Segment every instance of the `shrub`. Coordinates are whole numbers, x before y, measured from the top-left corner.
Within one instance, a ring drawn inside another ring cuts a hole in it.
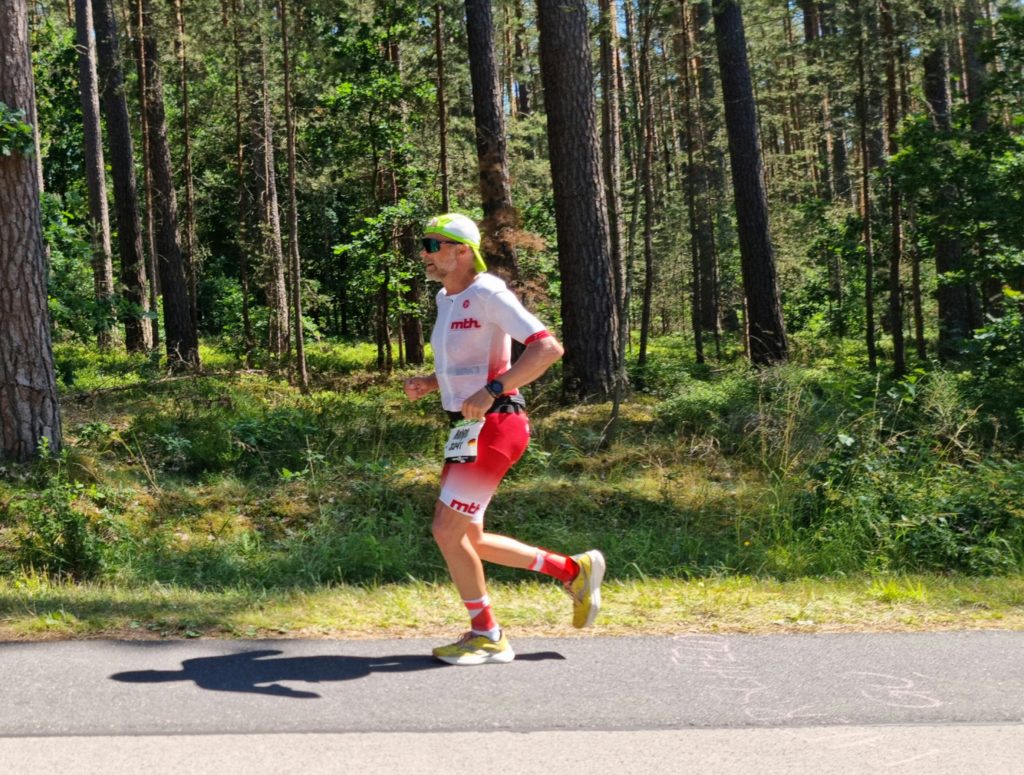
[[[22,495],[11,500],[1,512],[5,521],[13,525],[14,547],[19,566],[57,577],[66,577],[78,580],[91,578],[102,569],[103,542],[91,518],[81,510],[78,502],[84,495],[85,485],[63,481],[58,479],[35,495]]]
[[[758,389],[756,378],[751,374],[733,374],[711,381],[687,380],[676,395],[662,402],[656,410],[656,418],[663,426],[676,432],[700,436],[715,436],[723,447],[736,447],[742,440],[744,432],[756,410]]]

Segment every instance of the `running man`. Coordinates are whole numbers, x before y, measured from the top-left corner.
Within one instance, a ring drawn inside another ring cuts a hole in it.
[[[480,252],[480,234],[474,222],[464,215],[451,213],[435,217],[427,223],[421,255],[428,278],[444,284],[436,298],[438,314],[431,338],[435,364],[434,374],[406,379],[403,387],[409,400],[417,400],[437,389],[453,427],[441,476],[441,491],[435,506],[432,532],[468,612],[472,629],[455,643],[432,650],[435,657],[450,664],[465,665],[512,662],[515,653],[495,617],[488,597],[482,561],[540,572],[560,580],[573,601],[573,625],[579,629],[592,624],[600,608],[600,591],[606,560],[597,549],[570,557],[527,545],[507,536],[484,532],[484,513],[503,476],[527,449],[530,432],[525,403],[517,389],[539,378],[563,353],[563,348],[536,317],[525,309],[501,279],[489,273]],[[524,343],[526,351],[511,365],[511,339]]]

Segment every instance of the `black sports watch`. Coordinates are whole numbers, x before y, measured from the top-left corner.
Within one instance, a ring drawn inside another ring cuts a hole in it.
[[[504,392],[504,386],[502,382],[498,380],[492,380],[485,385],[484,388],[493,398],[498,399]]]

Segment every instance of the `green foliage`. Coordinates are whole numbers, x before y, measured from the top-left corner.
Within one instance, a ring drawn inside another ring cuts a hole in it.
[[[83,344],[74,342],[59,342],[54,345],[53,355],[58,386],[62,391],[90,391],[130,385],[157,378],[160,374],[159,365],[159,353],[149,354],[130,354],[116,350],[99,352]]]
[[[736,374],[710,381],[698,380],[690,381],[679,387],[676,395],[660,403],[656,410],[656,417],[667,427],[676,432],[697,436],[712,436],[720,443],[734,449],[743,440],[748,423],[756,406],[757,382],[744,374]]]
[[[61,197],[72,212],[69,221],[77,226],[89,221],[85,193],[83,125],[81,114],[78,62],[73,25],[62,24],[60,13],[48,13],[39,17],[39,24],[32,24],[32,53],[36,102],[46,191]]]
[[[5,545],[15,566],[54,577],[83,580],[95,577],[104,567],[106,547],[115,537],[101,508],[108,495],[103,488],[74,481],[68,477],[69,454],[65,449],[57,459],[51,459],[45,451],[31,489],[18,491],[10,498],[0,502],[0,545]]]
[[[44,193],[42,197],[42,227],[44,240],[49,250],[48,304],[53,325],[54,339],[58,341],[73,341],[86,342],[94,339],[99,330],[108,330],[117,321],[120,307],[124,305],[124,300],[116,296],[114,307],[96,301],[91,263],[92,255],[85,227],[72,225],[73,213],[79,205],[74,194],[68,196],[73,202],[67,204],[55,195]]]
[[[792,333],[806,330],[816,336],[837,339],[863,329],[863,291],[862,268],[864,252],[860,244],[861,220],[845,208],[826,208],[822,202],[813,202],[802,208],[797,228],[814,235],[806,248],[807,263],[801,262],[801,279],[791,285],[792,289],[784,298],[784,310],[787,330]]]
[[[25,112],[21,110],[15,110],[0,100],[0,156],[11,156],[16,153],[29,157],[33,156],[35,149],[33,127],[25,122]]]

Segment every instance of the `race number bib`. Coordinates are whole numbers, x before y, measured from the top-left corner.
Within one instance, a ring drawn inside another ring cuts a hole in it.
[[[445,446],[444,458],[446,463],[471,463],[477,460],[477,444],[479,436],[484,424],[484,420],[462,420],[452,428]]]

